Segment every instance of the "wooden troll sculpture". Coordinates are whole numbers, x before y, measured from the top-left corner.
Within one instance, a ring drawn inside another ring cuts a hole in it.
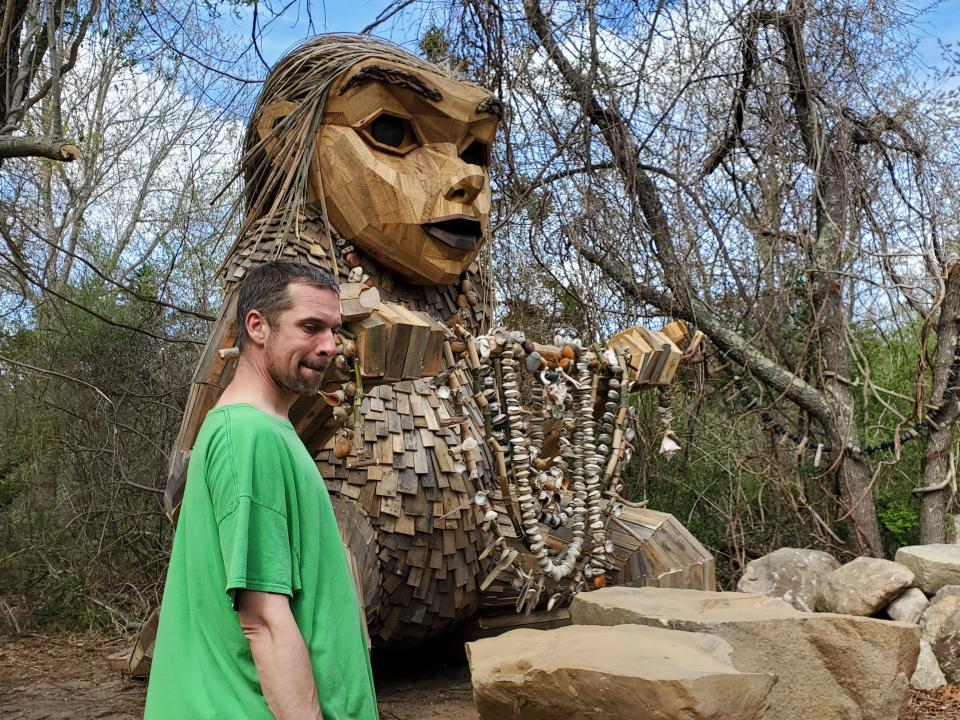
[[[713,559],[670,516],[633,507],[619,499],[619,468],[629,450],[627,389],[638,379],[652,385],[670,383],[680,351],[667,337],[640,329],[624,332],[606,348],[586,348],[573,338],[556,338],[554,345],[537,345],[514,333],[490,330],[492,299],[475,260],[489,233],[490,191],[487,162],[503,106],[493,95],[383,41],[362,36],[319,35],[291,51],[270,73],[248,126],[243,159],[247,217],[225,263],[226,301],[197,370],[173,458],[166,496],[168,514],[176,519],[190,450],[201,422],[233,374],[236,286],[247,268],[277,257],[311,263],[331,271],[340,280],[344,328],[323,392],[296,402],[290,417],[325,478],[353,565],[374,644],[411,644],[450,630],[479,612],[531,622],[530,613],[556,615],[577,591],[610,582],[713,587]],[[668,536],[655,560],[638,550],[648,539]]]

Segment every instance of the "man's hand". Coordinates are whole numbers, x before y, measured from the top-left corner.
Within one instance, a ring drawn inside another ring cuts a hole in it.
[[[309,654],[289,606],[287,595],[247,590],[237,590],[238,617],[243,631],[249,642],[265,699],[276,720],[323,720],[321,712]]]

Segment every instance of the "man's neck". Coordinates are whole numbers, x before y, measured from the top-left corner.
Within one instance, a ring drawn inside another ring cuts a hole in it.
[[[220,397],[216,406],[243,403],[250,404],[267,413],[286,420],[291,407],[299,396],[280,387],[266,372],[261,370],[245,356],[241,355],[233,378]]]

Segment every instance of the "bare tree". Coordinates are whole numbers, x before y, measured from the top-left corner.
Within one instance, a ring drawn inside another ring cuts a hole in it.
[[[501,166],[501,227],[515,247],[525,247],[554,271],[576,277],[569,287],[583,287],[585,260],[627,303],[600,301],[607,321],[645,310],[683,318],[706,332],[739,384],[757,395],[747,406],[776,437],[789,437],[836,483],[840,508],[833,522],[845,522],[855,551],[878,556],[883,550],[873,491],[883,469],[900,461],[900,443],[924,434],[943,451],[954,423],[952,312],[946,272],[957,248],[941,239],[945,227],[937,199],[937,160],[929,146],[939,100],[909,73],[910,38],[896,4],[848,2],[651,3],[648,7],[599,2],[559,3],[526,0],[507,4],[474,3],[448,27],[467,29],[453,48],[471,58],[512,107]],[[867,329],[884,336],[922,325],[926,317],[939,342],[932,358],[918,360],[918,391],[912,399],[876,383],[858,335]],[[953,462],[948,451],[941,465],[928,460],[925,503],[946,507],[952,491],[939,487]],[[925,537],[942,537],[943,517],[924,511]],[[866,418],[874,406],[887,418],[877,426]]]

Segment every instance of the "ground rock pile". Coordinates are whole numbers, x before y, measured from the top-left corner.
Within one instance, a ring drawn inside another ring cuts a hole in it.
[[[913,686],[922,689],[933,689],[947,683],[960,684],[960,544],[934,544],[899,548],[894,561],[861,557],[841,566],[835,559],[833,565],[818,551],[784,548],[749,563],[738,586],[742,590],[750,588],[769,596],[791,601],[803,592],[804,605],[822,612],[884,618],[918,626],[922,640],[917,670],[911,680]],[[798,564],[797,557],[816,559]]]
[[[571,606],[571,617],[576,624],[617,625],[628,623],[714,635],[730,643],[734,667],[745,672],[774,672],[778,678],[769,698],[768,720],[807,720],[811,718],[846,718],[852,720],[897,720],[919,655],[919,630],[916,625],[852,615],[803,613],[777,598],[756,594],[712,592],[674,589],[615,587],[578,595]]]

